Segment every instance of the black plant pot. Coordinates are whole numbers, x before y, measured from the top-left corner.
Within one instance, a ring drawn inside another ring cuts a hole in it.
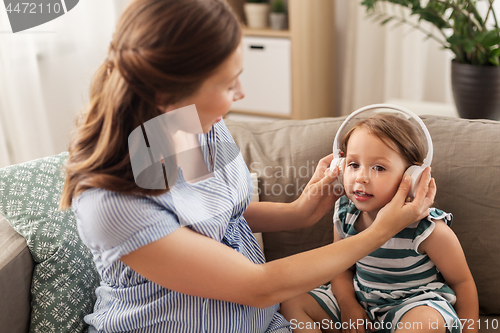
[[[452,62],[452,87],[455,103],[458,113],[462,118],[475,119],[485,119],[500,120],[500,67],[490,66],[478,66],[459,63],[454,60]]]

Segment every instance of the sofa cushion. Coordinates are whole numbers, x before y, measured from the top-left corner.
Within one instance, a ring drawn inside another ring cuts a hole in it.
[[[454,215],[452,228],[460,240],[478,289],[481,314],[500,314],[500,158],[500,122],[428,116],[421,117],[428,128],[434,142],[434,158],[432,164],[432,173],[436,180],[438,189],[435,201],[435,206]],[[260,201],[291,202],[297,198],[312,175],[320,158],[331,153],[334,136],[345,117],[316,119],[302,121],[286,120],[269,123],[244,123],[227,119],[226,124],[240,149],[251,173],[256,172],[259,177]],[[306,229],[282,232],[267,233],[263,235],[266,260],[272,260],[331,243],[333,238],[332,210],[315,225]]]
[[[26,244],[26,240],[13,229],[5,218],[0,215],[0,247],[3,251],[0,251],[0,327],[7,329],[11,333],[26,333],[29,327],[30,311],[30,290],[33,268],[34,264]]]
[[[99,278],[89,250],[81,241],[77,233],[75,216],[71,210],[65,211],[57,210],[64,182],[64,175],[61,168],[68,154],[62,153],[55,156],[48,157],[0,169],[0,212],[9,222],[14,229],[26,239],[27,244],[35,263],[31,287],[32,306],[30,332],[78,332],[87,331],[87,325],[84,324],[83,317],[92,311],[95,300],[94,290],[99,283]]]

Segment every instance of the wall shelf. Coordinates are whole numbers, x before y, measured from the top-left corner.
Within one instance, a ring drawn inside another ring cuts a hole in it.
[[[252,29],[245,27],[244,26],[243,31],[243,35],[247,36],[266,37],[291,38],[291,34],[289,30],[283,30],[261,29]]]
[[[230,113],[242,114],[247,115],[253,115],[261,117],[268,117],[284,119],[292,119],[292,117],[288,115],[283,115],[272,113],[260,112],[251,110],[247,110],[231,109]]]
[[[288,30],[254,29],[243,28],[243,36],[255,37],[286,38],[291,42],[290,54],[291,72],[290,78],[291,114],[285,117],[292,119],[305,119],[323,117],[338,116],[335,107],[336,103],[335,94],[335,11],[334,0],[288,0]],[[241,22],[245,23],[244,6],[245,0],[226,0],[240,18]],[[255,110],[244,110],[245,114],[263,114]],[[282,118],[284,116],[271,112],[264,112],[273,117]],[[252,71],[252,68],[245,67],[245,71]],[[263,82],[271,78],[262,78]]]

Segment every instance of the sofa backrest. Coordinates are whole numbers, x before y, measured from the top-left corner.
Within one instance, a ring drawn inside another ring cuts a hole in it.
[[[26,240],[12,228],[6,219],[0,215],[0,318],[0,327],[12,333],[24,333],[29,330],[30,314],[30,289],[34,264],[33,260],[26,244]]]
[[[436,181],[438,190],[435,202],[436,207],[454,215],[452,228],[460,240],[476,283],[479,295],[481,313],[486,314],[500,314],[500,122],[428,116],[421,117],[428,128],[434,142],[434,158],[432,164],[432,174]],[[319,160],[332,152],[332,144],[337,130],[345,117],[296,121],[286,120],[269,123],[248,123],[226,120],[227,125],[240,149],[250,171],[259,174],[260,201],[290,202],[296,199],[312,175]],[[333,238],[332,210],[314,226],[306,229],[282,232],[265,233],[263,237],[266,259],[272,260],[331,243]]]

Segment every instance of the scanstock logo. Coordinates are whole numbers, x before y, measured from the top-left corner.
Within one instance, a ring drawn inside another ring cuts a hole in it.
[[[246,176],[243,166],[234,165],[226,170],[225,169],[230,163],[244,163],[242,159],[236,160],[241,153],[233,141],[214,132],[208,137],[204,134],[195,104],[167,112],[145,122],[133,130],[128,138],[130,160],[135,181],[138,186],[145,189],[169,189],[170,197],[164,202],[171,202],[175,208],[178,221],[183,226],[191,226],[197,223],[209,223],[215,225],[228,222],[235,206],[248,199],[245,195],[239,196],[242,184],[252,182],[251,178]],[[228,181],[232,177],[241,177],[240,182]]]
[[[221,170],[234,161],[240,153],[238,146],[233,142],[214,141],[210,143],[201,143],[199,137],[203,132],[196,107],[194,104],[164,113],[146,122],[132,131],[128,138],[130,160],[135,181],[138,186],[145,189],[173,189],[177,186],[183,187],[186,182],[194,184],[214,177],[214,172]],[[212,161],[213,165],[213,170],[208,169],[205,159],[205,152],[213,151],[216,161]],[[178,171],[182,171],[182,177],[179,177]]]
[[[19,32],[45,23],[65,14],[76,6],[79,0],[33,0],[29,1],[23,0],[3,0],[6,9],[13,33]]]

